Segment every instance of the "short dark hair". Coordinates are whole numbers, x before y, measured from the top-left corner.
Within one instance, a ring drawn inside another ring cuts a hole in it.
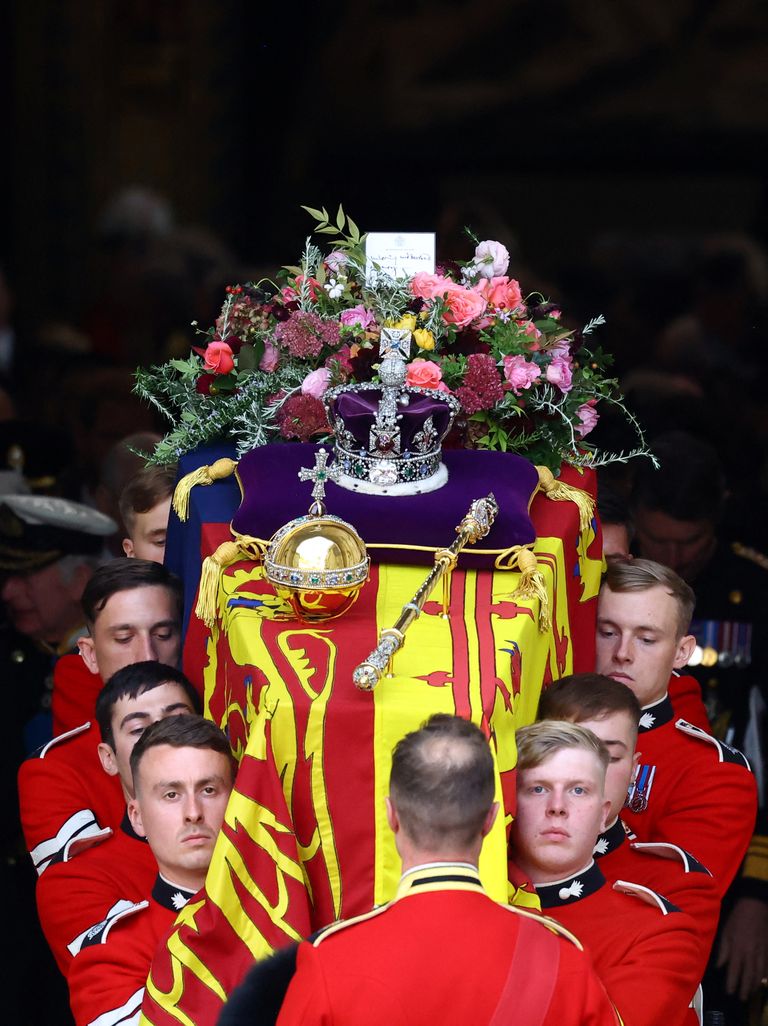
[[[183,609],[183,593],[181,580],[161,564],[153,561],[134,558],[128,559],[121,556],[97,568],[84,589],[81,601],[83,612],[88,626],[92,627],[109,599],[116,593],[142,587],[162,587],[167,589],[175,600],[180,621]]]
[[[446,714],[435,714],[417,731],[410,733],[400,740],[394,749],[390,779],[390,797],[406,834],[417,845],[438,850],[442,844],[465,846],[477,840],[493,801],[495,783],[493,761],[487,738],[477,726],[463,718]]]
[[[196,713],[200,713],[202,707],[199,694],[184,674],[172,667],[155,661],[142,661],[127,666],[117,671],[104,686],[97,697],[95,714],[100,730],[102,741],[114,748],[114,737],[112,729],[112,715],[115,705],[120,698],[127,697],[133,699],[164,684],[177,684],[183,689]]]
[[[598,514],[602,523],[606,524],[621,525],[626,527],[629,535],[631,536],[633,529],[632,517],[627,502],[621,494],[598,481],[597,506]]]
[[[590,720],[598,720],[615,713],[625,713],[636,730],[641,716],[641,708],[638,699],[629,687],[604,675],[595,673],[583,673],[566,676],[553,683],[542,692],[538,713],[538,720],[570,721],[577,724]]]
[[[135,791],[137,787],[138,768],[145,753],[151,748],[165,745],[174,748],[184,748],[209,749],[226,756],[230,766],[233,782],[237,772],[237,762],[233,755],[227,738],[223,731],[211,721],[199,715],[173,716],[154,722],[144,731],[131,752],[130,765]]]
[[[173,493],[176,477],[176,468],[167,466],[150,466],[142,469],[132,477],[123,490],[119,499],[119,511],[124,524],[130,532],[134,527],[136,515],[148,512]]]

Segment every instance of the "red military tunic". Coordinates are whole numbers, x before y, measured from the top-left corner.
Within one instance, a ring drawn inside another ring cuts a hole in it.
[[[737,872],[747,850],[754,826],[757,806],[756,784],[747,762],[741,753],[684,720],[676,719],[671,701],[666,697],[643,710],[637,744],[640,762],[623,819],[640,840],[667,841],[689,850],[713,875],[720,897],[724,894]]]
[[[54,737],[69,731],[86,721],[94,718],[95,703],[103,683],[100,675],[91,673],[80,656],[76,654],[68,654],[60,657],[54,668],[53,679],[52,712]]]
[[[26,842],[38,875],[57,862],[66,862],[93,843],[102,840],[118,827],[125,813],[125,800],[119,778],[105,774],[98,757],[97,747],[101,739],[97,724],[88,722],[73,730],[56,738],[22,764],[18,777],[21,820]]]
[[[77,1026],[128,1026],[138,1022],[145,985],[152,959],[158,944],[172,926],[179,911],[193,895],[190,891],[176,887],[157,875],[148,900],[138,903],[116,921],[107,934],[102,933],[83,947],[73,960],[68,979],[72,1012]]]
[[[157,865],[149,845],[132,831],[126,815],[122,827],[116,831],[114,836],[84,852],[75,860],[54,865],[39,879],[36,894],[39,918],[45,935],[61,971],[67,977],[74,957],[85,947],[108,935],[117,921],[149,896],[157,873]]]
[[[619,880],[631,880],[654,890],[691,917],[698,925],[704,963],[708,958],[717,926],[720,909],[719,895],[714,881],[707,869],[685,850],[667,842],[633,842],[628,838],[621,820],[617,819],[613,826],[599,836],[594,853],[600,869],[609,883]]]
[[[706,709],[701,696],[701,687],[698,681],[692,676],[673,673],[670,678],[668,685],[668,694],[672,704],[676,718],[681,718],[710,733],[712,732]]]
[[[443,863],[417,867],[404,875],[394,901],[366,915],[332,926],[313,942],[299,946],[296,970],[278,1018],[278,1026],[318,1024],[382,1026],[421,1026],[426,1023],[444,1026],[509,1022],[547,1026],[616,1026],[617,1017],[584,952],[571,940],[548,929],[535,914],[495,903],[484,893],[475,867],[460,863]]]
[[[608,884],[598,866],[593,862],[581,874],[556,883],[535,886],[544,912],[562,924],[583,942],[607,991],[627,1026],[677,1026],[697,1022],[689,1005],[699,985],[704,962],[696,925],[692,919],[649,889],[635,884]],[[632,893],[619,893],[618,886],[634,889]]]

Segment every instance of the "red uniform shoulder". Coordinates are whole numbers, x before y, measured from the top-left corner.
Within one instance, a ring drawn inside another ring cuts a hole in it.
[[[55,737],[66,732],[86,720],[93,719],[96,701],[103,684],[100,675],[91,673],[80,656],[76,654],[66,654],[59,658],[54,668],[52,704],[53,732]]]
[[[54,863],[67,861],[88,847],[102,840],[118,827],[125,812],[125,801],[118,776],[111,777],[104,772],[98,757],[99,732],[95,724],[87,723],[53,740],[35,756],[28,758],[20,767],[18,780],[21,821],[27,846],[39,875]]]

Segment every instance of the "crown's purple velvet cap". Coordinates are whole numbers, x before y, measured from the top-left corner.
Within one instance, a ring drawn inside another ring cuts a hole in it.
[[[491,532],[477,544],[477,548],[499,550],[535,542],[536,534],[527,509],[538,482],[537,469],[526,459],[512,454],[483,451],[453,450],[442,453],[450,478],[442,488],[426,494],[393,497],[361,494],[329,482],[325,491],[328,512],[349,522],[370,547],[372,562],[432,565],[435,552],[412,550],[403,546],[423,546],[433,549],[449,546],[455,537],[455,529],[466,514],[472,501],[493,492],[500,510]],[[307,511],[312,501],[310,483],[300,483],[297,476],[300,467],[313,467],[317,445],[309,444],[275,444],[256,448],[241,458],[237,472],[243,488],[243,500],[231,523],[235,532],[269,539],[281,526]],[[470,545],[458,558],[461,568],[491,569],[496,555],[480,555]]]
[[[331,404],[332,416],[342,418],[346,429],[354,436],[359,448],[368,451],[369,435],[379,408],[381,397],[381,388],[371,388],[361,392],[342,392]],[[401,452],[412,449],[414,436],[422,429],[427,418],[431,416],[439,438],[443,437],[449,428],[452,410],[447,403],[424,395],[411,393],[407,406],[398,402],[398,411],[402,415],[399,421],[401,436]]]

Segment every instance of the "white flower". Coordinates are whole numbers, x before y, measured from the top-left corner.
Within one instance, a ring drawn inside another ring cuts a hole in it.
[[[329,282],[324,287],[331,299],[338,299],[343,295],[344,289],[344,285],[332,277]]]
[[[480,276],[489,279],[502,276],[506,273],[509,265],[509,251],[500,243],[489,239],[478,244],[475,251],[473,262],[477,269]]]

